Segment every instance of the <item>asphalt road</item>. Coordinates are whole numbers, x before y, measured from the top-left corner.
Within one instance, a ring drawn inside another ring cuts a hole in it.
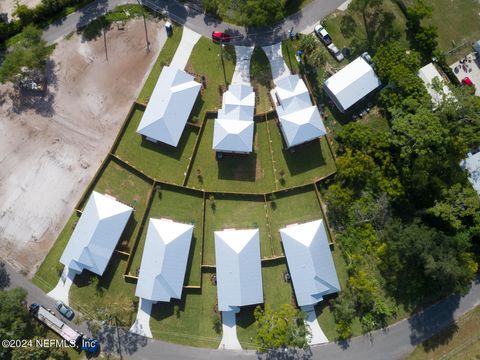
[[[231,34],[233,43],[239,45],[252,45],[263,46],[272,44],[287,38],[288,33],[292,28],[294,32],[310,32],[318,22],[336,9],[345,0],[314,0],[298,12],[286,18],[276,25],[271,27],[253,28],[246,28],[221,22],[214,18],[203,14],[201,10],[194,5],[188,3],[184,4],[174,0],[142,0],[142,4],[167,15],[174,21],[186,26],[206,37],[210,37],[213,31],[226,31]],[[58,41],[69,34],[110,10],[120,5],[130,3],[136,3],[136,0],[97,0],[84,8],[49,26],[44,32],[44,39],[50,44]]]
[[[294,352],[273,354],[269,359],[285,359],[360,360],[398,360],[403,359],[420,343],[433,335],[476,306],[480,304],[480,284],[478,277],[468,293],[463,297],[451,296],[429,307],[423,311],[384,329],[376,331],[370,334],[353,338],[349,343],[330,343],[312,348],[310,352]],[[260,357],[253,351],[233,351],[202,349],[178,345],[156,340],[149,339],[130,333],[124,329],[112,327],[105,327],[98,336],[103,350],[134,359],[158,359],[161,353],[161,359],[203,359],[207,360],[234,359],[257,359]],[[25,288],[28,292],[27,300],[29,304],[34,302],[53,308],[54,301],[26,278],[7,265],[11,283],[10,287],[19,286]],[[72,326],[88,334],[86,324]]]

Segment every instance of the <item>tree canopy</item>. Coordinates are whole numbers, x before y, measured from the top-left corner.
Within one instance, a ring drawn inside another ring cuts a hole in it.
[[[272,310],[267,304],[264,311],[260,306],[256,307],[254,314],[256,322],[257,330],[254,340],[260,351],[265,352],[269,350],[289,347],[298,348],[307,348],[310,337],[310,330],[305,321],[307,315],[289,304],[284,304],[277,310]]]
[[[5,83],[3,82],[13,81],[17,75],[21,74],[25,69],[32,70],[44,70],[50,51],[42,37],[42,31],[32,26],[27,26],[22,33],[21,39],[12,46],[7,53],[0,67],[0,82]]]

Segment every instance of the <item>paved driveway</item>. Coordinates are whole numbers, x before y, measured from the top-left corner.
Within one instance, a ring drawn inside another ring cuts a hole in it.
[[[186,66],[193,48],[198,41],[200,39],[201,35],[190,29],[184,26],[182,36],[180,43],[170,64],[171,68],[172,67],[184,70]]]

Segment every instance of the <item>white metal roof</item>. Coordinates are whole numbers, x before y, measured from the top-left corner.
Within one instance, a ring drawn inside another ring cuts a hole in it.
[[[263,303],[263,293],[260,254],[259,232],[258,229],[239,230],[231,229],[215,232],[215,248],[216,264],[218,307],[218,311],[236,311],[236,308],[242,306]]]
[[[310,106],[297,111],[283,115],[279,117],[282,132],[288,147],[295,146],[325,135],[326,135],[326,130],[317,107],[315,106]]]
[[[303,80],[297,75],[290,75],[275,81],[275,87],[274,91],[281,105],[277,106],[277,112],[279,116],[288,113],[293,112],[312,105],[308,90]]]
[[[94,191],[90,197],[61,257],[60,262],[74,271],[81,272],[85,269],[97,274],[102,275],[108,263],[133,210],[132,208],[119,202],[108,196],[98,193]]]
[[[217,151],[247,153],[252,152],[253,146],[254,122],[250,121],[227,119],[215,119],[213,145],[213,149]]]
[[[381,85],[380,81],[376,75],[373,67],[360,56],[349,64],[326,80],[324,84],[330,95],[336,99],[336,103],[341,107],[340,111],[344,111],[349,108]]]
[[[461,166],[468,171],[469,175],[469,180],[472,184],[477,193],[480,195],[480,151],[475,154],[469,153],[467,158],[461,161]]]
[[[176,147],[180,139],[185,126],[196,99],[200,90],[201,84],[197,83],[192,76],[182,70],[168,66],[164,66],[147,106],[144,114],[138,127],[137,132],[150,138]]]
[[[218,112],[218,117],[224,119],[247,120],[252,121],[253,119],[255,103],[255,94],[251,86],[244,84],[231,84],[228,89],[223,95],[222,108]]]
[[[418,75],[422,80],[427,90],[433,101],[434,105],[440,105],[443,100],[443,96],[445,95],[448,97],[453,96],[450,90],[446,84],[442,76],[435,67],[433,63],[429,63],[423,67],[418,71]],[[441,82],[442,86],[442,93],[438,92],[437,90],[433,88],[432,84],[435,77]]]
[[[298,305],[300,306],[313,305],[322,300],[325,295],[341,291],[335,267],[329,246],[328,238],[324,226],[323,220],[316,220],[307,223],[288,226],[280,230],[283,245]]]
[[[152,301],[158,301],[169,302],[172,298],[181,299],[188,258],[193,232],[194,225],[180,223],[165,219],[156,219],[150,218],[142,258],[137,286],[135,296]]]

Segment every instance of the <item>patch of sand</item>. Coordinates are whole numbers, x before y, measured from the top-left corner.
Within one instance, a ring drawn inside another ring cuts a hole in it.
[[[48,73],[48,91],[41,97],[29,96],[20,98],[16,96],[11,85],[0,85],[0,256],[18,268],[32,275],[65,225],[81,195],[106,155],[161,48],[166,39],[162,23],[148,22],[151,52],[146,55],[143,20],[131,20],[124,31],[113,29],[107,33],[108,62],[106,60],[103,37],[91,42],[82,42],[80,37],[76,35],[59,43],[54,51]]]

